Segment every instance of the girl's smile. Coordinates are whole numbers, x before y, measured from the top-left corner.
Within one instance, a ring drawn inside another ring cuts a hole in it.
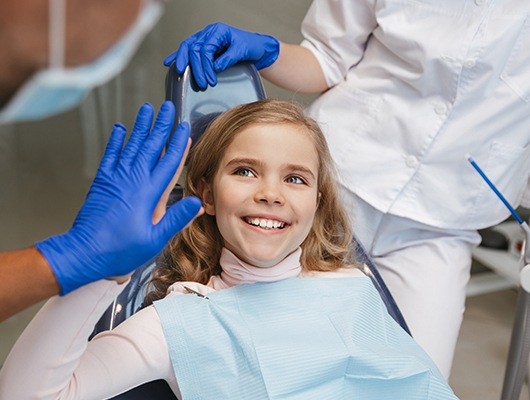
[[[203,197],[206,212],[211,215],[215,215],[218,228],[224,240],[224,246],[244,261],[256,266],[267,268],[277,264],[299,247],[310,231],[318,204],[318,175],[319,161],[316,149],[308,134],[300,127],[289,124],[255,124],[238,133],[223,155],[211,185],[204,184]]]
[[[285,221],[281,221],[273,218],[259,217],[243,217],[242,220],[248,224],[252,226],[267,230],[271,230],[284,229],[288,225]]]

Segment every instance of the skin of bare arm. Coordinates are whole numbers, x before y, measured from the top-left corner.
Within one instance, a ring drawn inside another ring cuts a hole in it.
[[[46,299],[59,293],[60,287],[48,263],[42,254],[34,247],[29,248],[0,253],[0,322],[30,306],[38,302]]]
[[[326,82],[323,72],[317,59],[309,49],[298,45],[288,44],[280,42],[280,51],[277,60],[269,67],[262,69],[260,72],[264,79],[278,86],[292,91],[311,94],[324,92],[329,88]]]

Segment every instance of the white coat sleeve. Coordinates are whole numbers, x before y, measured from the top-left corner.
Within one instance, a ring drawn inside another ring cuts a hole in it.
[[[63,297],[55,297],[49,300],[28,326],[13,348],[0,373],[0,399],[100,399],[113,396],[145,382],[157,379],[172,380],[172,388],[176,387],[168,352],[161,325],[154,307],[149,307],[135,314],[112,331],[104,332],[87,342],[95,324],[122,288],[114,282],[101,281],[86,286]]]
[[[304,38],[302,45],[312,51],[318,60],[326,78],[327,83],[330,88],[343,81],[349,69],[353,67],[362,59],[367,41],[369,37],[377,26],[375,6],[376,0],[314,0],[303,21],[301,30]]]

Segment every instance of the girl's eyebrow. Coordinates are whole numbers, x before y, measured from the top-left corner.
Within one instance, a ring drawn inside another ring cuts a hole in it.
[[[227,166],[238,165],[243,164],[251,166],[262,166],[264,163],[261,161],[256,159],[248,158],[232,158],[227,164]]]
[[[285,168],[290,170],[291,171],[309,175],[311,179],[312,178],[314,180],[316,179],[315,176],[312,171],[308,168],[304,166],[295,164],[288,164],[284,166],[286,167]]]
[[[248,158],[234,158],[227,163],[227,167],[235,165],[242,165],[242,164],[250,166],[257,166],[259,167],[264,165],[264,162],[256,159]],[[302,165],[297,164],[293,164],[284,164],[282,167],[291,171],[309,175],[314,181],[316,179],[314,173],[308,168]]]

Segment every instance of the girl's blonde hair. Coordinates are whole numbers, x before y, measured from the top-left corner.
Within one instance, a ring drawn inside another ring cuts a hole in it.
[[[212,182],[224,153],[239,132],[254,124],[289,124],[297,126],[311,138],[319,155],[318,188],[320,195],[317,209],[311,230],[301,246],[302,250],[301,265],[304,270],[323,271],[330,271],[343,267],[351,245],[352,238],[348,218],[339,198],[334,165],[325,139],[319,127],[315,121],[305,116],[301,108],[289,102],[274,100],[263,100],[235,107],[223,113],[213,121],[197,144],[190,150],[185,188],[185,195],[201,196],[201,182]],[[151,281],[152,291],[146,298],[147,304],[164,297],[169,286],[178,281],[193,281],[206,284],[212,275],[218,275],[221,271],[219,263],[223,240],[217,227],[215,216],[204,214],[196,219],[185,229],[176,236],[165,249],[163,260],[155,269]]]

